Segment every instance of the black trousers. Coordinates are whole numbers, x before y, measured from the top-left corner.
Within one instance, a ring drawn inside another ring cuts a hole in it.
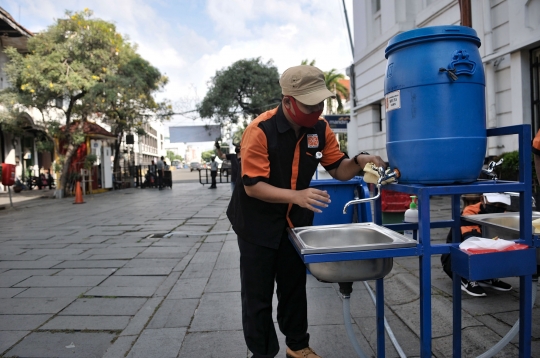
[[[158,170],[157,173],[157,177],[158,187],[161,188],[163,187],[163,172],[162,170]]]
[[[273,249],[250,243],[239,237],[241,287],[243,331],[246,343],[254,358],[275,357],[279,350],[279,345],[272,317],[272,301],[275,281],[277,287],[276,292],[278,300],[277,313],[277,319],[280,331],[286,336],[286,345],[293,350],[298,350],[308,347],[309,341],[307,314],[306,281],[306,269],[303,262],[290,242],[285,231],[278,249]]]
[[[217,187],[216,184],[217,171],[211,171],[211,187]]]

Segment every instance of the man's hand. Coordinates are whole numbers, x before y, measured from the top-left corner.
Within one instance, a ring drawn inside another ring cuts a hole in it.
[[[385,170],[387,166],[383,159],[379,156],[375,155],[359,155],[356,157],[360,167],[364,168],[366,164],[370,162],[374,164],[378,167],[383,167]]]
[[[297,191],[295,197],[294,204],[298,205],[301,207],[306,208],[317,213],[321,213],[323,211],[317,208],[318,207],[326,208],[331,201],[329,194],[325,191],[320,190],[312,188],[308,188],[303,190]]]

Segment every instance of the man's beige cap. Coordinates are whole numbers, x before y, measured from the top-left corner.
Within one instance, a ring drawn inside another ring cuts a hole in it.
[[[336,97],[333,93],[327,89],[323,72],[316,67],[307,65],[302,65],[288,68],[282,75],[280,79],[280,85],[282,89],[282,94],[286,96],[291,96],[300,102],[307,105],[315,105],[330,97]]]

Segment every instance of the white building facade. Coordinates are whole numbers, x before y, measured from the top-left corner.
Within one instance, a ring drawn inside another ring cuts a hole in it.
[[[540,0],[472,0],[472,25],[481,41],[480,53],[486,76],[486,128],[502,127],[519,124],[532,124],[533,136],[540,127]],[[385,49],[389,40],[399,33],[421,27],[460,24],[460,8],[457,0],[356,0],[353,5],[354,31],[354,71],[351,85],[354,89],[350,123],[348,127],[349,153],[357,153],[363,149],[387,159],[386,146],[386,119],[384,103],[384,80],[386,69]],[[486,156],[498,155],[518,149],[517,136],[489,137]]]

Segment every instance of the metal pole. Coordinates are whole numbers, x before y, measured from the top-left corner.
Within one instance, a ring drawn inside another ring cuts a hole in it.
[[[8,190],[9,194],[10,204],[11,208],[14,208],[12,200],[11,187],[12,186],[8,186]]]
[[[343,7],[345,16],[345,19],[347,27],[350,44],[353,60],[354,62],[354,49],[353,42],[351,34],[350,26],[349,24],[347,12],[345,2],[345,0],[342,0]]]
[[[462,26],[472,27],[472,20],[471,5],[471,1],[469,0],[459,0],[460,13],[460,17],[461,21],[460,22]]]

